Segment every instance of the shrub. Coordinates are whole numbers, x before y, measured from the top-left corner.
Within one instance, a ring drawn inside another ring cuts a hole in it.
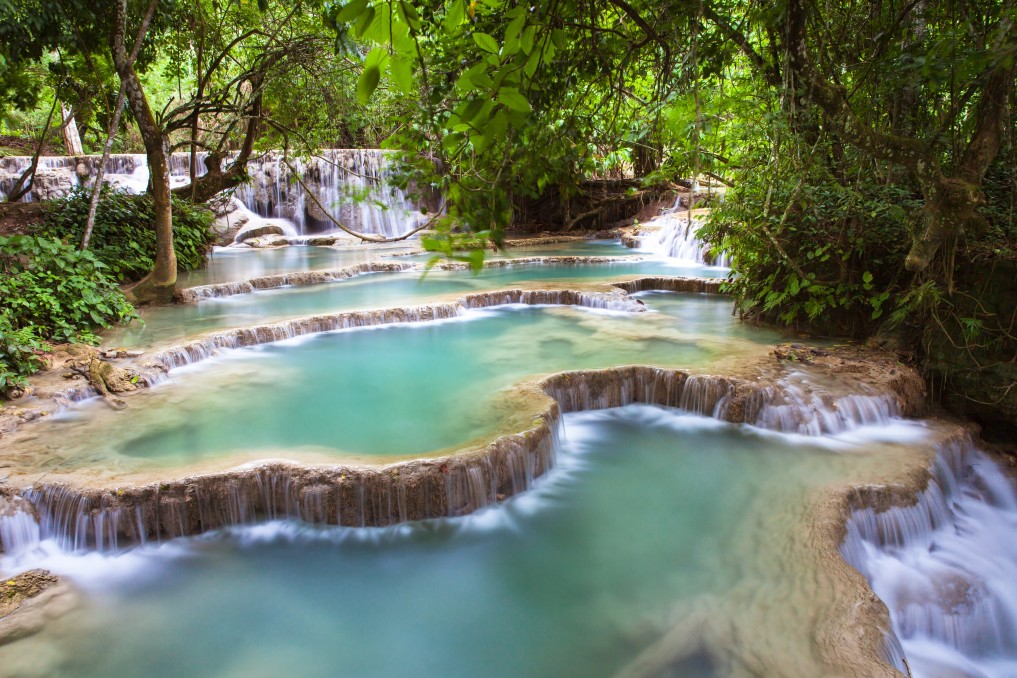
[[[17,235],[0,237],[0,299],[4,300],[0,318],[0,395],[6,395],[13,389],[22,385],[26,376],[36,371],[42,365],[38,353],[45,349],[44,340],[97,343],[96,330],[137,317],[115,282],[106,273],[109,269],[89,251],[80,251],[52,237]]]
[[[98,204],[90,248],[116,279],[122,282],[138,280],[152,270],[156,249],[156,235],[152,226],[154,218],[153,203],[149,196],[132,194],[114,188],[104,187]],[[213,215],[206,207],[193,205],[187,201],[173,199],[173,220],[174,246],[179,270],[186,271],[202,268],[215,237],[211,230]],[[77,188],[64,198],[54,201],[42,232],[75,245],[81,242],[86,224],[91,189]]]
[[[37,328],[31,326],[15,329],[11,322],[9,314],[5,311],[0,316],[0,397],[4,397],[26,385],[27,376],[37,371],[43,363],[39,353],[49,348],[38,336]]]
[[[820,331],[858,336],[867,333],[885,313],[891,310],[907,281],[901,278],[904,257],[911,240],[909,219],[920,203],[912,193],[895,185],[864,178],[845,188],[820,169],[803,181],[800,190],[795,190],[801,176],[792,173],[774,186],[764,172],[748,175],[738,187],[729,191],[723,204],[712,211],[700,235],[717,250],[726,250],[732,257],[736,277],[728,284],[744,314]],[[773,243],[779,241],[783,254]]]

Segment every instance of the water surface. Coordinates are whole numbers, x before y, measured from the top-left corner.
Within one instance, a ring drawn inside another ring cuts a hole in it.
[[[708,678],[747,669],[759,675],[821,675],[812,650],[813,624],[829,602],[829,584],[802,530],[811,512],[810,493],[829,482],[861,478],[908,455],[904,448],[847,440],[814,445],[661,408],[631,407],[567,416],[559,465],[530,492],[472,516],[377,529],[318,528],[292,523],[273,523],[144,547],[122,556],[48,554],[36,554],[20,565],[42,565],[68,574],[88,592],[82,609],[49,624],[40,635],[0,648],[0,665],[14,674],[76,677],[121,675],[200,676],[611,676],[652,647],[661,659],[654,674]]]
[[[714,296],[672,293],[643,295],[650,310],[642,313],[618,313],[579,308],[511,306],[470,312],[462,319],[326,333],[229,352],[222,357],[172,371],[169,382],[132,397],[129,414],[114,412],[98,401],[34,429],[21,443],[42,456],[69,457],[60,467],[93,466],[100,457],[107,467],[138,464],[179,465],[229,457],[250,459],[307,454],[386,457],[425,454],[475,441],[503,429],[520,406],[507,400],[511,388],[526,377],[562,371],[632,364],[696,367],[741,356],[755,356],[780,339],[779,333],[748,326],[730,317],[730,300]]]

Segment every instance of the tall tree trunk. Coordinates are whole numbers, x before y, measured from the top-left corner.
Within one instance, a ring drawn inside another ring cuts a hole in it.
[[[59,92],[55,91],[53,104],[29,166],[20,176],[11,188],[4,200],[9,203],[14,203],[19,201],[31,191],[33,184],[39,160],[45,146],[58,100]]]
[[[64,103],[60,104],[64,124],[62,129],[64,142],[67,155],[72,156],[76,156],[83,155],[83,149],[72,108],[67,107]]]
[[[114,5],[114,19],[110,43],[114,63],[124,88],[127,100],[138,126],[145,146],[150,174],[150,191],[154,204],[154,227],[156,235],[156,256],[152,272],[130,290],[133,300],[141,304],[152,302],[170,302],[175,294],[177,267],[173,243],[170,177],[166,140],[149,105],[142,86],[125,49],[126,19],[126,0],[118,0]]]
[[[111,154],[113,143],[120,124],[123,108],[125,104],[125,88],[121,84],[112,122],[111,121],[103,151],[96,173],[90,197],[89,210],[87,216],[85,229],[81,245],[82,250],[88,249],[94,226],[97,208],[101,192],[105,171],[106,164]]]
[[[110,124],[101,159],[95,177],[90,198],[89,210],[86,221],[86,226],[81,245],[82,250],[88,248],[93,229],[105,171],[106,164],[112,151],[115,136],[118,132],[126,97],[125,83],[121,82],[113,117]],[[136,60],[149,25],[154,13],[158,0],[151,0],[136,37],[135,42],[128,60],[129,65],[133,65]]]

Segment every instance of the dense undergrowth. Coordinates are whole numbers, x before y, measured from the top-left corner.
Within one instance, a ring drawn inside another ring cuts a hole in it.
[[[728,284],[743,317],[791,326],[807,332],[864,338],[880,331],[922,327],[935,315],[947,317],[956,311],[956,296],[971,278],[970,273],[996,260],[1017,260],[1017,227],[1014,220],[1014,188],[1017,183],[1017,171],[1002,158],[995,165],[986,186],[982,228],[949,243],[938,265],[918,274],[908,272],[904,265],[923,202],[920,192],[905,176],[875,172],[870,160],[856,156],[832,172],[829,164],[788,163],[772,172],[746,172],[709,216],[700,234],[713,248],[730,253],[736,274]],[[989,326],[994,319],[973,317],[954,319],[967,328],[968,340],[977,341],[979,332]],[[910,338],[921,340],[921,331]]]
[[[104,187],[97,211],[90,247],[99,261],[103,262],[118,281],[127,282],[138,280],[152,270],[156,248],[156,235],[151,225],[154,219],[152,199],[146,194],[131,194],[121,190]],[[186,201],[174,199],[173,204],[173,232],[178,271],[197,270],[205,265],[205,258],[215,239],[210,229],[214,215],[204,206],[195,206]],[[54,201],[42,230],[44,234],[73,243],[81,242],[86,223],[91,189],[77,188],[65,197]]]
[[[27,377],[42,367],[49,342],[98,343],[97,331],[137,317],[117,283],[138,280],[152,269],[156,243],[152,226],[152,200],[148,197],[105,188],[98,206],[90,249],[79,250],[87,216],[90,193],[81,189],[53,202],[40,229],[35,234],[0,237],[0,360],[0,397],[10,396],[25,386]],[[208,209],[174,201],[174,245],[180,271],[201,268],[214,237],[210,229],[212,215]]]
[[[38,370],[43,364],[42,354],[48,341],[97,343],[97,330],[135,317],[134,310],[108,272],[109,268],[90,251],[81,251],[54,238],[41,235],[17,235],[0,238],[0,296],[4,301],[0,316],[0,396],[4,396],[24,386],[26,377]]]
[[[805,178],[792,176],[777,184],[762,173],[751,175],[728,193],[723,203],[713,210],[701,234],[714,247],[731,253],[738,274],[728,285],[743,315],[824,334],[864,336],[893,309],[897,294],[906,289],[911,279],[902,266],[910,243],[908,218],[921,204],[910,191],[867,178],[853,185],[844,187],[822,171],[812,171]]]

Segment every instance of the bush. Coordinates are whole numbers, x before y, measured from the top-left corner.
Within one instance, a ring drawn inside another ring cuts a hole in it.
[[[9,314],[5,311],[0,316],[0,397],[4,397],[21,388],[27,384],[27,376],[35,372],[42,366],[43,362],[39,354],[49,348],[38,336],[37,328],[31,326],[15,329],[11,322]]]
[[[902,277],[904,258],[911,241],[909,217],[916,212],[920,202],[908,189],[866,177],[844,187],[820,168],[807,177],[796,193],[800,175],[793,170],[772,186],[766,172],[748,174],[743,182],[727,193],[724,203],[712,212],[699,234],[717,250],[726,250],[732,257],[736,276],[727,286],[735,294],[742,314],[821,332],[861,336],[871,331],[876,321],[895,306],[897,297],[908,285]],[[772,242],[779,241],[783,255]]]
[[[103,188],[98,206],[90,247],[98,259],[108,267],[113,276],[121,282],[138,280],[152,270],[156,249],[156,235],[152,225],[154,218],[152,199],[148,196],[132,194],[108,186]],[[215,237],[211,231],[212,213],[205,207],[174,199],[173,204],[174,247],[179,271],[187,271],[202,268]],[[65,198],[54,201],[42,232],[75,245],[81,242],[86,222],[91,190],[78,187]]]
[[[26,376],[38,370],[41,364],[38,353],[45,348],[44,341],[97,343],[96,330],[137,317],[115,282],[105,273],[109,269],[89,251],[80,251],[52,237],[16,235],[0,237],[0,297],[4,302],[0,318],[0,396],[23,384]]]

